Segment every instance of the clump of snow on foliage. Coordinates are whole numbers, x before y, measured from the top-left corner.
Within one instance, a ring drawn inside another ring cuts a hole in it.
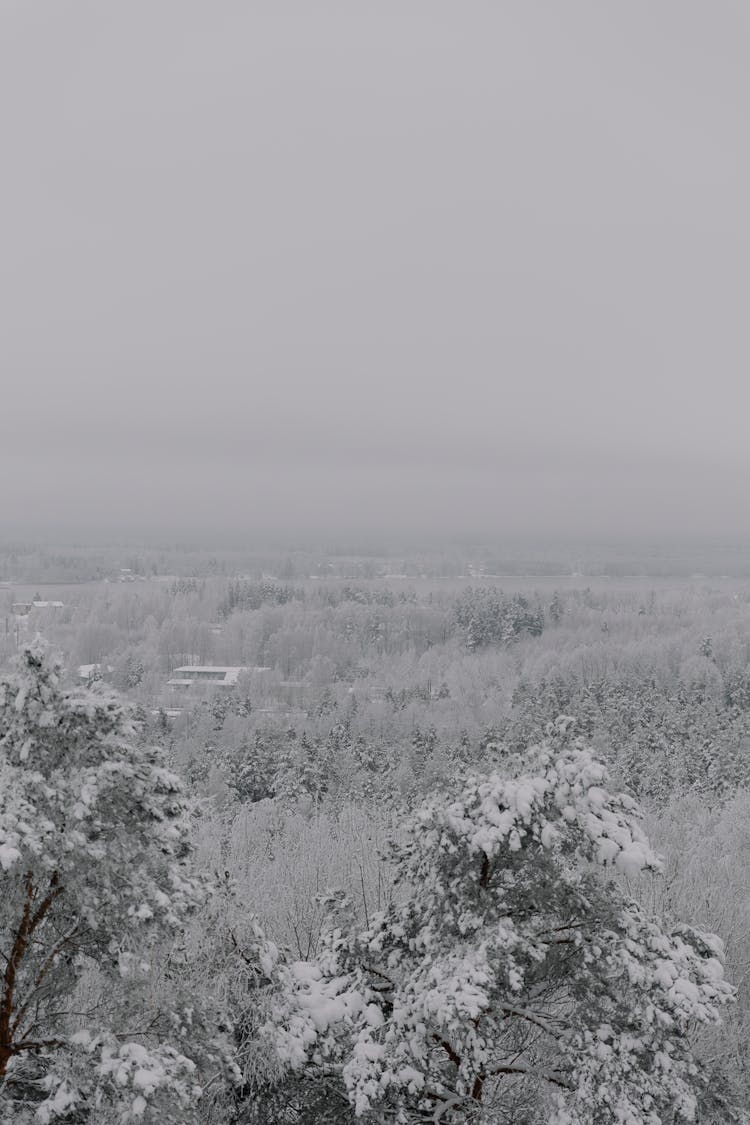
[[[273,1017],[279,1056],[294,1069],[309,1064],[339,1066],[357,1115],[376,1114],[405,1122],[409,1113],[438,1112],[447,1105],[478,1109],[487,1098],[495,1105],[533,1098],[541,1121],[562,1125],[594,1125],[604,1120],[632,1125],[659,1125],[673,1114],[691,1121],[695,1106],[695,1068],[688,1037],[694,1025],[715,1022],[733,991],[724,979],[719,941],[684,926],[666,931],[627,896],[619,875],[659,874],[662,865],[639,825],[637,806],[629,796],[610,792],[608,773],[565,718],[548,729],[546,740],[529,751],[514,777],[495,773],[467,777],[453,800],[436,797],[422,805],[407,826],[405,842],[390,849],[403,894],[359,935],[332,931],[317,962],[292,965],[282,972],[284,987]]]
[[[189,913],[205,900],[206,884],[191,870],[189,813],[179,778],[166,768],[160,749],[142,745],[136,737],[129,710],[110,692],[64,688],[58,664],[38,640],[22,652],[17,672],[0,681],[0,924],[14,946],[13,988],[5,987],[4,1002],[9,1006],[3,1064],[11,1070],[33,1050],[43,1062],[45,1097],[36,1110],[36,1121],[48,1122],[82,1105],[96,1117],[95,1105],[122,1105],[123,1091],[129,1091],[122,1121],[142,1116],[154,1097],[160,1097],[160,1121],[173,1121],[169,1104],[180,1106],[178,1119],[187,1121],[183,1106],[199,1097],[194,1062],[169,1041],[149,1050],[138,1042],[120,1044],[107,1020],[122,1016],[130,994],[144,996],[153,948],[179,935]],[[87,963],[95,964],[105,983],[110,981],[112,1002],[101,1009],[101,1026],[74,1035],[59,1012],[67,1009]],[[0,1118],[19,1120],[14,1083],[4,1082],[0,1071]]]
[[[151,1106],[159,1117],[166,1118],[172,1106],[177,1108],[178,1113],[193,1105],[201,1095],[201,1089],[195,1080],[196,1063],[166,1043],[150,1048],[139,1042],[119,1043],[112,1034],[82,1031],[71,1037],[69,1047],[80,1056],[91,1057],[85,1077],[76,1088],[54,1068],[42,1083],[50,1093],[36,1108],[35,1120],[45,1125],[65,1116],[68,1110],[80,1104],[91,1106],[108,1104],[119,1108],[121,1122],[140,1120]],[[168,1102],[154,1103],[158,1095],[167,1096]]]

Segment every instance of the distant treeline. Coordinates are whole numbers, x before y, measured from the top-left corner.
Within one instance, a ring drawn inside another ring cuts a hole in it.
[[[546,543],[461,544],[438,548],[386,549],[367,555],[337,545],[266,549],[245,549],[198,546],[183,543],[86,545],[18,540],[0,542],[0,581],[21,584],[97,581],[116,574],[124,567],[137,576],[186,575],[198,578],[243,575],[253,582],[263,582],[271,574],[278,583],[292,583],[310,579],[369,580],[400,578],[450,578],[469,577],[480,580],[498,577],[612,577],[699,578],[710,576],[750,578],[750,545],[743,543],[631,543],[611,544],[550,542]]]

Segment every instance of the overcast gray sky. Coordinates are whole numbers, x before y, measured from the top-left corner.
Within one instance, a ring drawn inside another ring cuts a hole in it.
[[[0,496],[5,520],[303,531],[316,528],[475,532],[748,532],[750,333],[750,8],[744,0],[631,0],[627,3],[382,0],[371,3],[233,0],[0,0],[0,363]]]

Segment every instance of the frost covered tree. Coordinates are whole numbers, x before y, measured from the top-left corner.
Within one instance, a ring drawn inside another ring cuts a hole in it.
[[[209,1059],[222,1066],[222,1045],[209,1023],[174,992],[171,1009],[149,1012],[149,957],[167,947],[189,911],[202,897],[201,883],[190,871],[186,811],[179,779],[164,766],[159,751],[138,745],[127,712],[114,696],[99,691],[63,689],[58,667],[39,641],[23,651],[19,670],[0,684],[0,1119],[43,1123],[73,1114],[76,1121],[190,1121],[200,1093],[199,1071]]]
[[[358,1118],[381,1121],[491,1122],[495,1125],[660,1125],[694,1118],[702,1079],[691,1052],[691,1030],[716,1021],[733,991],[723,976],[721,943],[715,937],[681,925],[669,926],[649,917],[627,892],[624,878],[660,872],[660,863],[639,826],[636,805],[627,795],[611,795],[606,772],[566,720],[557,720],[542,743],[525,754],[514,770],[467,777],[458,797],[432,799],[417,812],[391,857],[403,893],[360,934],[334,929],[318,961],[294,963],[286,967],[286,986],[276,1011],[276,1040],[281,1057],[297,1072],[341,1077]]]

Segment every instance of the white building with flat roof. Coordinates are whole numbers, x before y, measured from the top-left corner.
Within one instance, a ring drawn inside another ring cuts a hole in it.
[[[55,610],[64,608],[64,603],[59,600],[35,600],[27,602],[16,602],[12,603],[12,612],[18,616],[25,616],[31,613],[32,610]]]
[[[186,690],[191,687],[205,685],[230,688],[236,686],[240,674],[249,670],[243,666],[193,665],[186,665],[174,669],[172,676],[168,681],[168,686],[179,689]]]

